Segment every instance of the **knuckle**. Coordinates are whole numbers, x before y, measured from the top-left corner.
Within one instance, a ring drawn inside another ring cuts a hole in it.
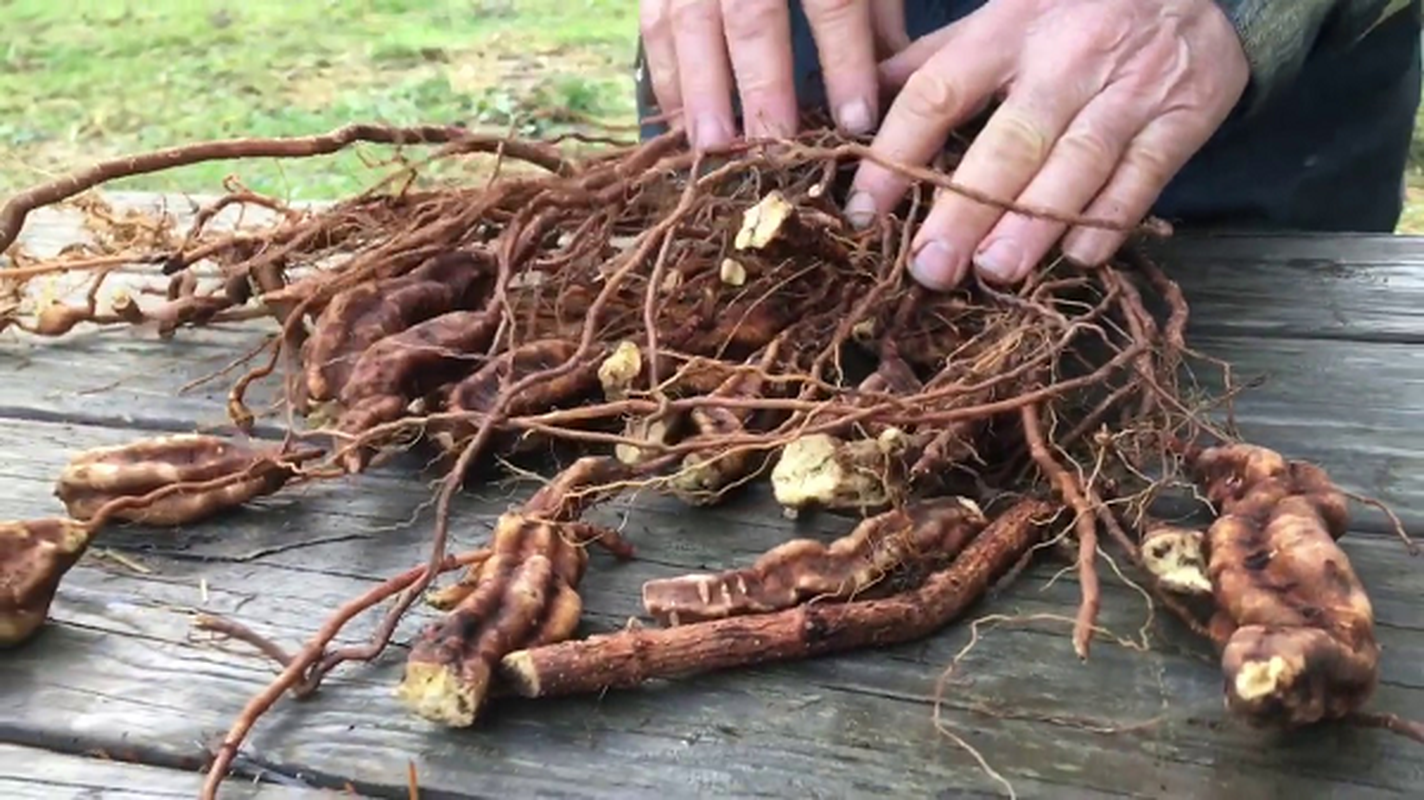
[[[1124,156],[1124,165],[1134,173],[1139,181],[1155,189],[1167,184],[1175,171],[1174,160],[1156,146],[1141,146],[1130,149]]]
[[[729,41],[753,41],[779,35],[785,27],[782,20],[789,16],[787,5],[783,0],[722,0],[724,29]]]
[[[717,0],[670,0],[670,5],[667,10],[668,23],[673,29],[686,30],[718,25],[719,7]]]
[[[963,102],[962,94],[952,81],[931,70],[922,69],[912,74],[907,81],[901,95],[900,102],[906,115],[917,120],[935,120],[954,116]]]
[[[819,23],[840,21],[861,13],[862,8],[869,9],[864,0],[803,0],[803,7],[807,16],[810,21]]]
[[[667,37],[670,27],[670,14],[667,0],[644,0],[640,3],[639,16],[639,25],[641,34],[646,38]]]
[[[1066,131],[1057,144],[1068,158],[1077,163],[1110,167],[1116,158],[1117,150],[1109,143],[1108,139],[1100,129],[1091,125],[1074,126]]]
[[[1050,145],[1049,137],[1039,124],[1026,114],[1004,109],[997,116],[993,123],[992,134],[987,140],[993,158],[1011,168],[1027,168],[1036,167],[1046,159]]]
[[[1081,42],[1093,51],[1116,50],[1141,30],[1138,20],[1129,15],[1098,14],[1085,22]]]

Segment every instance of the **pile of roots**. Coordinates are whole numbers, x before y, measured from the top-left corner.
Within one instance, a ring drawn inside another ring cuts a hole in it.
[[[1012,290],[975,283],[947,294],[920,290],[906,274],[909,244],[937,192],[960,192],[948,167],[934,172],[890,164],[913,182],[902,209],[858,232],[839,213],[848,177],[871,150],[826,128],[696,156],[677,132],[638,145],[603,141],[572,157],[560,142],[506,141],[457,129],[356,126],[311,139],[217,142],[111,163],[16,196],[0,213],[0,245],[10,245],[28,212],[117,177],[211,158],[327,154],[357,141],[438,146],[435,158],[490,158],[499,174],[475,187],[416,188],[412,166],[360,196],[311,212],[235,187],[182,235],[156,225],[161,243],[121,253],[71,252],[44,264],[16,257],[10,278],[84,269],[93,281],[87,305],[0,306],[0,326],[55,337],[87,325],[154,325],[164,336],[222,319],[269,319],[274,335],[229,392],[228,414],[238,429],[253,431],[252,387],[277,385],[288,435],[280,443],[202,435],[164,437],[80,454],[58,479],[65,516],[0,524],[0,641],[18,645],[42,625],[63,576],[106,523],[189,524],[290,486],[369,471],[412,449],[437,453],[444,468],[430,558],[341,608],[236,720],[210,770],[210,797],[257,718],[284,694],[307,695],[341,662],[377,658],[405,611],[422,596],[444,611],[412,647],[398,695],[414,714],[451,726],[470,726],[500,693],[537,697],[631,687],[651,679],[891,644],[934,634],[1052,543],[1069,547],[1082,580],[1072,644],[1086,658],[1099,605],[1099,548],[1119,547],[1143,574],[1156,599],[1220,648],[1229,706],[1256,724],[1300,725],[1357,714],[1379,678],[1370,602],[1337,541],[1346,528],[1346,496],[1318,469],[1241,441],[1207,420],[1215,399],[1184,381],[1188,304],[1166,272],[1133,250],[1090,270],[1053,259]],[[737,570],[649,582],[642,591],[648,626],[575,640],[590,543],[636,559],[631,543],[581,518],[589,507],[636,486],[704,507],[764,481],[785,513],[831,512],[854,518],[838,541],[790,540]],[[566,466],[527,502],[499,519],[489,543],[476,553],[446,552],[450,500],[464,485],[553,452],[567,453]],[[108,269],[138,261],[168,282],[159,300],[96,301]],[[1171,528],[1148,515],[1161,493],[1186,485],[1211,502],[1209,530]],[[279,212],[267,229],[234,233],[206,229],[217,210],[245,203]],[[334,650],[329,644],[352,617],[390,600],[382,626],[366,646]],[[206,623],[265,646],[233,620]],[[439,574],[460,569],[458,581],[434,590]]]

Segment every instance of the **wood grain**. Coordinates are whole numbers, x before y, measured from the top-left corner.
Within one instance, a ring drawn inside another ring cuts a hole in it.
[[[283,701],[255,730],[247,757],[269,773],[328,789],[350,782],[365,796],[405,797],[407,763],[415,760],[426,797],[633,797],[669,795],[841,797],[993,797],[1004,791],[932,724],[937,680],[972,636],[967,623],[922,642],[881,651],[722,673],[591,698],[499,702],[489,720],[466,732],[436,729],[406,715],[392,695],[409,637],[433,612],[420,608],[400,626],[396,648],[375,664],[343,666],[309,702]],[[295,649],[337,603],[426,558],[432,478],[407,462],[338,484],[272,497],[210,523],[168,533],[129,527],[107,531],[61,587],[52,625],[26,647],[0,655],[0,741],[24,743],[0,748],[0,796],[78,796],[103,786],[114,797],[191,795],[197,784],[187,768],[275,670],[242,645],[216,642],[191,628],[196,611],[230,616]],[[1035,622],[984,629],[943,697],[942,717],[1025,797],[1395,796],[1424,780],[1424,748],[1380,731],[1334,727],[1279,741],[1240,728],[1221,711],[1219,670],[1206,650],[1157,613],[1150,653],[1104,640],[1086,664],[1073,658],[1067,624],[1046,617],[1072,615],[1079,587],[1048,561],[970,613],[1036,617]],[[1424,526],[1424,357],[1411,339],[1424,329],[1424,245],[1411,240],[1228,238],[1173,243],[1172,268],[1193,301],[1192,344],[1234,363],[1241,378],[1266,377],[1236,405],[1244,434],[1322,464],[1346,487],[1382,497],[1418,529]],[[180,332],[172,342],[129,332],[92,333],[37,343],[6,334],[0,349],[0,518],[48,516],[61,508],[50,493],[59,468],[77,450],[164,431],[223,425],[224,381],[179,395],[181,385],[221,366],[263,334],[250,330]],[[646,579],[743,565],[793,535],[832,538],[850,529],[850,520],[822,516],[788,523],[760,488],[721,507],[692,512],[669,500],[618,501],[593,513],[593,520],[619,525],[638,549],[638,560],[622,565],[596,550],[583,588],[588,610],[581,633],[612,629],[640,614],[638,591]],[[1424,719],[1424,620],[1417,612],[1424,579],[1374,511],[1360,509],[1345,546],[1377,604],[1384,681],[1373,707]],[[534,488],[521,484],[476,487],[456,505],[455,547],[477,547],[496,516]],[[1136,638],[1148,615],[1143,597],[1104,569],[1103,625],[1119,637]],[[82,753],[122,747],[150,766],[91,762]],[[73,233],[38,216],[34,227],[52,243]],[[374,613],[350,626],[347,641],[368,634]],[[231,796],[244,796],[245,780],[233,778]]]

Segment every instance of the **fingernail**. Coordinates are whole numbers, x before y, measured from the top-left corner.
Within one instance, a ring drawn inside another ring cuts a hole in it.
[[[848,199],[844,211],[845,215],[855,229],[863,230],[873,223],[877,212],[874,200],[870,195],[863,192],[854,192]]]
[[[867,101],[862,98],[844,104],[838,108],[837,115],[840,126],[849,133],[856,135],[862,135],[870,132],[874,124],[871,108]]]
[[[1011,239],[1000,238],[995,240],[975,256],[974,263],[978,272],[991,282],[1007,283],[1020,279],[1024,256],[1022,250],[1017,242]]]
[[[961,257],[953,248],[939,240],[932,240],[918,249],[915,253],[910,265],[910,270],[914,278],[920,283],[931,289],[951,289],[959,283],[964,268]]]

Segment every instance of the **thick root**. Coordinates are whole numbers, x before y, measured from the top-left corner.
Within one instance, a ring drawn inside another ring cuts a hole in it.
[[[975,503],[960,497],[919,502],[907,509],[891,511],[863,521],[851,533],[828,546],[814,539],[795,539],[769,551],[748,568],[709,575],[692,575],[645,583],[642,594],[645,611],[664,624],[674,625],[740,615],[780,611],[811,599],[824,602],[881,596],[918,585],[924,574],[952,561],[987,521]]]
[[[824,604],[803,604],[778,612],[721,619],[662,629],[634,629],[512,652],[501,660],[500,673],[514,692],[525,697],[545,697],[634,687],[652,679],[686,676],[733,668],[807,658],[870,647],[882,647],[920,639],[949,624],[980,598],[994,580],[1011,570],[1040,538],[1042,519],[1054,512],[1051,505],[1027,499],[998,517],[964,549],[950,566],[929,576],[919,588],[883,599]]]
[[[626,470],[614,460],[589,457],[578,461],[529,500],[520,512],[503,515],[495,526],[489,557],[472,566],[460,583],[431,598],[436,606],[454,606],[445,617],[423,630],[412,649],[396,696],[415,714],[442,725],[467,728],[477,720],[491,689],[491,675],[500,658],[513,650],[563,641],[575,632],[583,608],[576,590],[587,566],[586,544],[596,540],[623,556],[631,553],[613,532],[578,523],[577,516],[612,489],[608,482],[626,476]]]
[[[313,334],[306,344],[306,390],[310,401],[322,402],[339,398],[364,351],[384,337],[436,316],[480,303],[493,283],[494,260],[484,253],[454,251],[428,260],[404,275],[358,285],[337,294],[318,317]]]

